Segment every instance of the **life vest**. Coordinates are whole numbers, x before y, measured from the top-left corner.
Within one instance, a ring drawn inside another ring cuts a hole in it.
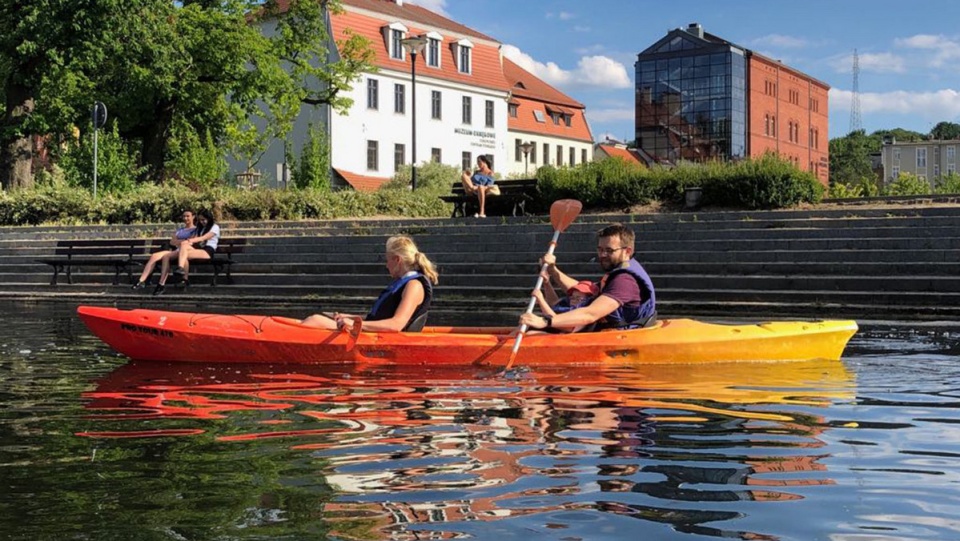
[[[641,265],[635,259],[631,259],[602,277],[600,283],[601,295],[610,279],[619,274],[628,274],[634,278],[639,286],[640,296],[640,303],[636,306],[622,305],[597,323],[597,330],[613,328],[631,328],[644,327],[656,314],[655,292],[651,279]]]
[[[415,310],[406,326],[401,330],[405,332],[416,332],[421,330],[426,322],[426,317],[430,307],[432,296],[432,284],[423,274],[416,272],[409,272],[393,282],[382,292],[365,318],[365,320],[372,321],[384,320],[393,317],[402,299],[403,289],[410,280],[419,280],[424,288],[424,300]]]

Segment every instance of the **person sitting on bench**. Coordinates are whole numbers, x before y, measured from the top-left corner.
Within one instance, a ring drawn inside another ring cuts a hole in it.
[[[158,284],[154,290],[153,295],[163,294],[171,265],[170,260],[175,256],[179,265],[175,273],[184,275],[182,282],[184,287],[188,286],[189,259],[212,259],[218,246],[220,235],[220,226],[216,223],[210,210],[202,210],[198,217],[198,226],[196,236],[187,239],[181,243],[176,254],[171,254],[161,260],[161,276]]]
[[[474,216],[482,218],[486,217],[485,212],[485,204],[487,195],[500,195],[499,189],[495,184],[494,173],[491,168],[490,159],[484,155],[477,156],[477,170],[471,175],[470,171],[466,170],[463,173],[461,178],[466,194],[471,195],[477,195],[479,202],[479,212]]]
[[[164,258],[177,251],[180,244],[185,240],[193,236],[196,231],[195,219],[194,212],[188,209],[183,211],[182,218],[185,225],[177,230],[169,242],[170,249],[166,250],[161,250],[152,254],[144,267],[144,269],[137,283],[132,286],[132,289],[136,290],[145,288],[146,284],[156,265]]]

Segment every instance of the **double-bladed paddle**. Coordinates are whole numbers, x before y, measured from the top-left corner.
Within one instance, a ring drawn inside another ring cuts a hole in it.
[[[548,248],[547,255],[553,254],[557,244],[559,236],[578,216],[582,208],[582,202],[572,199],[562,199],[554,202],[550,209],[550,219],[554,229],[554,233]],[[521,325],[507,365],[504,370],[509,370],[516,359],[524,334],[527,330],[527,325]],[[543,283],[543,273],[547,271],[547,265],[545,262],[538,273],[536,284],[531,295],[529,303],[525,313],[532,313],[537,299],[533,293],[540,289]]]

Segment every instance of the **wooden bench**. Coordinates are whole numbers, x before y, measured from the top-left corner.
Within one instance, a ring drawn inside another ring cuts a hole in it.
[[[126,270],[128,277],[128,281],[132,281],[132,266],[138,263],[136,258],[144,254],[148,242],[144,239],[87,239],[83,240],[66,240],[58,241],[53,257],[35,260],[53,267],[53,276],[50,285],[57,285],[60,273],[66,271],[68,283],[73,284],[73,269],[79,267],[113,267],[115,272],[113,284],[118,286],[120,273]]]
[[[191,275],[195,269],[206,266],[210,267],[213,273],[211,286],[216,286],[220,275],[224,270],[228,283],[232,283],[231,267],[235,262],[232,255],[242,253],[247,242],[247,238],[221,238],[213,258],[209,259],[192,259],[189,263]],[[149,253],[170,249],[169,239],[153,239],[150,244]],[[159,270],[159,264],[155,269]],[[177,262],[173,262],[174,267]]]
[[[526,206],[528,202],[534,199],[537,193],[537,179],[516,179],[512,180],[498,180],[495,184],[500,188],[500,195],[486,195],[486,215],[504,215],[521,216],[526,213]],[[457,181],[452,186],[451,194],[440,196],[440,199],[454,205],[451,217],[471,215],[479,210],[479,202],[475,194],[467,194],[461,182]]]

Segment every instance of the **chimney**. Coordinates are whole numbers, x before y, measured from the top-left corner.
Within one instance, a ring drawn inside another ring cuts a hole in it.
[[[690,23],[686,29],[688,33],[698,37],[699,38],[703,39],[704,35],[702,26],[698,23],[694,22],[695,23]]]

